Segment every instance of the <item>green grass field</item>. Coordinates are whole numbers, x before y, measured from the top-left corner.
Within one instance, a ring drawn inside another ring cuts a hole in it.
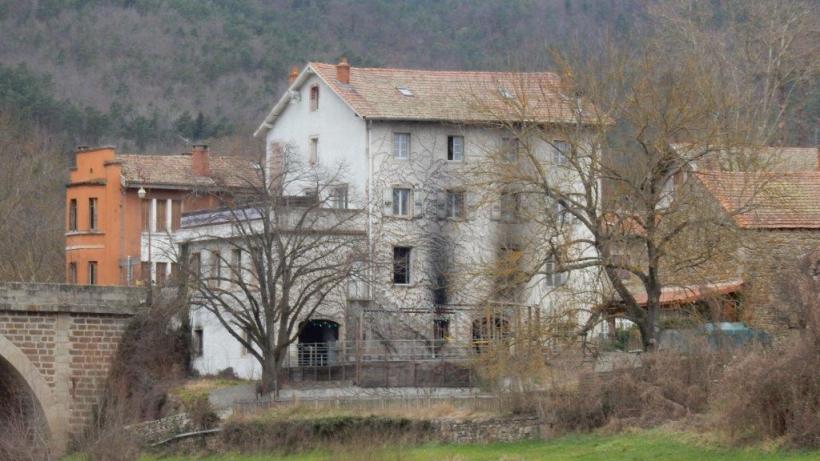
[[[681,434],[664,433],[652,431],[608,436],[592,435],[572,436],[545,442],[501,443],[482,445],[436,445],[388,450],[382,450],[371,447],[359,447],[336,451],[324,451],[286,456],[260,455],[222,455],[204,458],[157,458],[145,456],[140,461],[187,461],[195,459],[211,461],[572,461],[576,460],[603,461],[645,461],[653,460],[676,461],[701,461],[705,460],[726,461],[820,461],[820,451],[803,452],[765,451],[758,449],[735,449],[706,446],[692,437]]]

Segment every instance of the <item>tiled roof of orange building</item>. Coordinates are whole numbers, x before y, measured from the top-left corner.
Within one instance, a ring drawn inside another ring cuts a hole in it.
[[[797,173],[758,173],[715,171],[704,171],[696,173],[701,182],[727,212],[732,214],[737,225],[743,228],[765,228],[820,229],[820,171]]]
[[[445,71],[387,68],[350,68],[350,84],[341,83],[336,77],[336,65],[323,63],[309,63],[310,67],[361,117],[376,119],[451,121],[473,121],[477,122],[526,118],[534,121],[553,122],[574,122],[572,108],[574,101],[561,95],[559,78],[556,74],[547,72],[528,73]],[[413,95],[403,95],[401,89]]]
[[[229,156],[209,155],[209,168],[210,172],[208,176],[195,175],[192,166],[192,156],[188,154],[171,155],[149,154],[118,154],[116,159],[122,162],[122,174],[127,184],[132,185],[159,185],[171,187],[192,188],[245,188],[254,183],[248,181],[258,181],[259,175],[253,162],[246,158],[235,156]]]

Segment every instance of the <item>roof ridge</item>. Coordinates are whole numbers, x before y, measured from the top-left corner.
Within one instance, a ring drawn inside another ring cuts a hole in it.
[[[472,70],[460,70],[440,69],[418,68],[386,67],[361,67],[351,66],[351,69],[365,70],[370,71],[397,71],[420,72],[430,72],[446,74],[472,74],[479,75],[484,74],[489,75],[500,74],[523,75],[542,75],[546,74],[551,75],[558,76],[557,72],[549,71],[496,71],[484,70],[480,71]],[[321,65],[335,67],[336,64],[327,63],[315,61],[310,61],[308,65]]]

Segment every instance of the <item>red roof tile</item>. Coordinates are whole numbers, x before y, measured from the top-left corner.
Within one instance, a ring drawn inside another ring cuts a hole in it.
[[[711,171],[701,171],[696,174],[700,181],[717,200],[725,211],[732,214],[737,226],[744,228],[769,228],[820,229],[820,171],[815,171],[800,173],[762,173]]]
[[[127,184],[132,185],[160,185],[169,187],[190,188],[213,188],[217,187],[238,188],[249,187],[249,182],[258,180],[258,174],[252,162],[246,158],[235,156],[229,156],[209,155],[210,176],[195,176],[192,167],[192,158],[191,154],[171,155],[147,154],[118,154],[116,159],[122,162],[122,174]]]
[[[361,117],[375,119],[482,122],[525,118],[529,120],[544,122],[572,122],[574,101],[563,96],[560,90],[560,79],[556,74],[547,72],[529,73],[444,71],[386,68],[350,68],[350,84],[345,84],[336,79],[336,65],[323,63],[310,63],[309,67],[324,81]],[[587,105],[585,112],[588,116],[587,122],[596,122],[592,118],[592,107]],[[408,90],[412,96],[403,95],[399,88]]]
[[[673,286],[669,286],[661,288],[660,305],[677,304],[683,304],[705,299],[710,297],[727,294],[739,291],[742,287],[744,283],[742,279],[734,279],[720,282],[697,285]],[[633,294],[638,304],[645,305],[649,298],[644,290]]]

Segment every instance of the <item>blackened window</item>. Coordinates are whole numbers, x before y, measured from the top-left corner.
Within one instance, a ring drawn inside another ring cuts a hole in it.
[[[393,254],[393,282],[396,284],[410,284],[410,265],[411,247],[394,247]]]
[[[195,357],[202,357],[204,350],[204,332],[202,328],[197,328],[193,330],[192,347],[193,345],[193,353]]]
[[[448,155],[447,159],[450,161],[459,161],[463,160],[464,152],[464,136],[448,136]]]

